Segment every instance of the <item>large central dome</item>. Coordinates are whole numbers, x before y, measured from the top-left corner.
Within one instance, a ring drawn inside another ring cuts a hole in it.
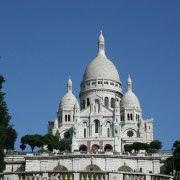
[[[115,66],[114,65],[106,56],[98,55],[87,67],[84,74],[83,81],[85,81],[95,79],[106,79],[115,81],[120,82],[120,80],[118,72]]]
[[[98,51],[98,56],[93,60],[91,62],[87,67],[84,73],[83,80],[84,82],[89,80],[96,79],[105,79],[114,81],[119,82],[120,82],[120,80],[118,72],[116,68],[112,62],[106,57],[104,47],[104,38],[102,34],[102,32],[99,37],[98,45],[99,53]]]

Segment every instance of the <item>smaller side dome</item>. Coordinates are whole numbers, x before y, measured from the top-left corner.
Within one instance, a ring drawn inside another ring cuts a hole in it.
[[[127,88],[128,90],[122,98],[121,103],[121,108],[126,108],[135,109],[133,108],[137,109],[141,109],[140,104],[140,103],[137,97],[132,91],[132,81],[130,77],[130,75],[127,80]]]
[[[75,108],[78,109],[80,108],[78,101],[76,99]]]
[[[63,98],[62,98],[60,102],[59,109],[63,109],[64,108],[69,110],[73,109],[77,100],[77,98],[73,95],[72,90],[72,82],[70,78],[69,79],[67,85],[67,92]]]

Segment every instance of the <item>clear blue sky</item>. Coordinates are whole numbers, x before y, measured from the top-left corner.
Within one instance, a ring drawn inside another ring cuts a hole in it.
[[[129,73],[133,81],[133,89],[140,101],[143,112],[144,119],[154,117],[154,138],[162,141],[163,145],[163,149],[171,149],[172,145],[175,140],[180,140],[180,33],[180,1],[153,0],[149,1],[139,0],[115,1],[105,0],[92,1],[78,0],[74,1],[46,0],[0,0],[0,74],[4,75],[6,81],[3,90],[6,94],[6,101],[8,105],[9,112],[12,117],[11,121],[18,133],[18,137],[15,148],[19,149],[20,139],[23,135],[36,133],[43,135],[47,133],[47,122],[55,119],[60,100],[66,92],[66,86],[69,75],[71,76],[73,83],[73,92],[78,98],[80,87],[80,83],[82,79],[85,68],[89,63],[97,54],[97,42],[100,31],[102,28],[106,43],[106,54],[116,66],[119,72],[121,80],[123,84],[123,92],[126,92],[126,80]]]

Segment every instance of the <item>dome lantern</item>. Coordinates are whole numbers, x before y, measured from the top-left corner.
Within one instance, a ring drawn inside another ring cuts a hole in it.
[[[132,81],[130,77],[130,76],[129,74],[127,81],[127,87],[128,91],[132,91]]]
[[[70,91],[72,91],[72,82],[70,77],[69,75],[69,79],[67,85],[67,89],[68,93]]]
[[[98,55],[106,56],[105,55],[105,43],[104,38],[102,34],[102,30],[101,29],[99,38],[98,43]]]

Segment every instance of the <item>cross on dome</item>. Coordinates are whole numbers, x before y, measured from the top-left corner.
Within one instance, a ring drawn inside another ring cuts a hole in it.
[[[70,75],[69,77],[67,85],[68,87],[68,92],[71,91],[72,91],[72,81]]]

